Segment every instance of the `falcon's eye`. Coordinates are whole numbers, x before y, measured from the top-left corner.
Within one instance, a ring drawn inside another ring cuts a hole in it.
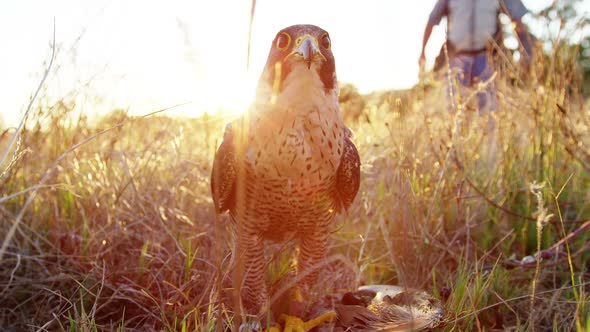
[[[291,37],[287,33],[283,32],[277,37],[276,42],[276,46],[279,50],[283,50],[287,48],[289,45],[291,41]]]
[[[331,41],[329,36],[327,35],[329,34],[324,34],[321,40],[321,46],[325,48],[326,49],[330,49],[331,45]]]

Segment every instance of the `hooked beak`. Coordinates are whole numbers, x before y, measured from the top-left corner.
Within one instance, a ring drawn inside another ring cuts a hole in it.
[[[305,35],[296,46],[293,52],[294,55],[302,58],[307,65],[308,69],[310,68],[313,61],[315,57],[320,51],[317,46],[317,41],[311,36]]]

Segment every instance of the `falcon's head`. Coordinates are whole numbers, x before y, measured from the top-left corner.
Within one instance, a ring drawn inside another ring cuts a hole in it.
[[[331,40],[328,32],[319,27],[312,25],[293,25],[278,32],[272,43],[268,59],[259,83],[264,95],[268,95],[268,88],[272,89],[272,96],[271,101],[286,90],[292,89],[294,93],[301,94],[301,90],[318,89],[327,94],[334,92],[337,96],[337,88],[334,57],[331,50]]]

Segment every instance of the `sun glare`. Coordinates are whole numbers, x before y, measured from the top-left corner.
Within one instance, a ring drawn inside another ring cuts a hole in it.
[[[127,15],[134,11],[137,3],[114,3],[69,17],[61,15],[56,16],[58,42],[72,49],[72,54],[60,54],[59,86],[51,85],[53,95],[57,98],[79,89],[79,82],[90,81],[90,94],[99,95],[103,105],[93,105],[101,115],[109,109],[128,109],[133,114],[138,115],[188,102],[187,106],[166,110],[165,115],[196,117],[205,113],[235,116],[245,111],[253,100],[259,75],[265,63],[271,41],[278,30],[294,23],[314,23],[328,29],[333,36],[339,79],[357,85],[364,93],[389,85],[406,84],[412,76],[413,66],[405,66],[400,69],[390,68],[392,63],[402,62],[381,59],[390,53],[380,48],[382,44],[372,40],[372,34],[368,35],[337,18],[326,18],[316,12],[328,11],[329,4],[321,4],[319,11],[290,13],[279,21],[274,14],[281,11],[280,4],[272,2],[260,2],[254,17],[251,40],[250,65],[247,69],[248,34],[250,2],[224,1],[215,2],[181,1],[165,5],[154,3],[141,3],[143,15]],[[359,61],[366,50],[361,45],[378,45],[376,55],[383,54],[377,61]],[[47,34],[39,32],[32,35],[44,36],[34,45],[41,45],[37,51],[20,52],[24,54],[46,54]],[[395,75],[386,74],[374,75],[376,62],[385,63],[379,70],[394,71]],[[23,79],[19,85],[22,91],[29,91],[35,82]],[[39,26],[41,31],[52,25],[49,20]],[[68,59],[73,58],[70,72],[65,69]],[[15,108],[26,96],[14,99]],[[369,15],[373,12],[369,9],[362,15]],[[67,31],[60,27],[71,24]],[[79,40],[80,31],[85,31]]]
[[[219,2],[208,3],[196,2],[181,2],[174,11],[176,35],[180,35],[173,48],[181,55],[180,61],[176,62],[174,71],[183,78],[184,84],[189,87],[190,91],[185,91],[191,106],[178,111],[184,116],[194,117],[207,113],[231,117],[239,115],[248,108],[254,97],[259,68],[252,66],[248,70],[246,64],[248,44],[248,16],[243,14],[249,11],[249,3],[243,3],[231,11],[227,11],[227,3]],[[171,96],[176,94],[177,85],[166,86]],[[178,12],[185,13],[178,17]]]
[[[233,75],[232,79],[222,76],[209,79],[209,90],[206,94],[197,92],[197,98],[203,98],[202,103],[205,110],[211,110],[215,113],[231,117],[242,113],[247,110],[254,98],[257,83],[253,76],[244,70]]]

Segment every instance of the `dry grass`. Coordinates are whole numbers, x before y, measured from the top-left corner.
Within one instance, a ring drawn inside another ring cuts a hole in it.
[[[349,213],[338,217],[330,252],[330,263],[324,268],[317,288],[334,290],[372,283],[402,284],[425,289],[443,300],[447,314],[444,330],[590,330],[588,224],[590,217],[590,160],[589,111],[577,93],[573,65],[556,56],[537,61],[532,75],[522,82],[513,64],[504,65],[498,79],[500,109],[494,116],[495,130],[488,130],[488,118],[478,116],[461,104],[449,113],[444,83],[416,86],[402,102],[392,97],[368,102],[352,126],[363,163],[361,189]],[[6,330],[162,330],[211,331],[230,324],[233,315],[227,299],[230,285],[231,227],[226,218],[215,219],[209,192],[210,165],[226,119],[207,117],[196,119],[171,119],[161,115],[139,118],[118,110],[97,123],[69,116],[76,106],[64,99],[56,105],[38,105],[21,134],[21,155],[0,180],[0,238],[8,240],[0,265],[0,325]],[[290,245],[270,248],[268,276],[277,287],[289,263]],[[2,131],[0,146],[3,152],[12,130]],[[7,232],[13,226],[14,237]]]

